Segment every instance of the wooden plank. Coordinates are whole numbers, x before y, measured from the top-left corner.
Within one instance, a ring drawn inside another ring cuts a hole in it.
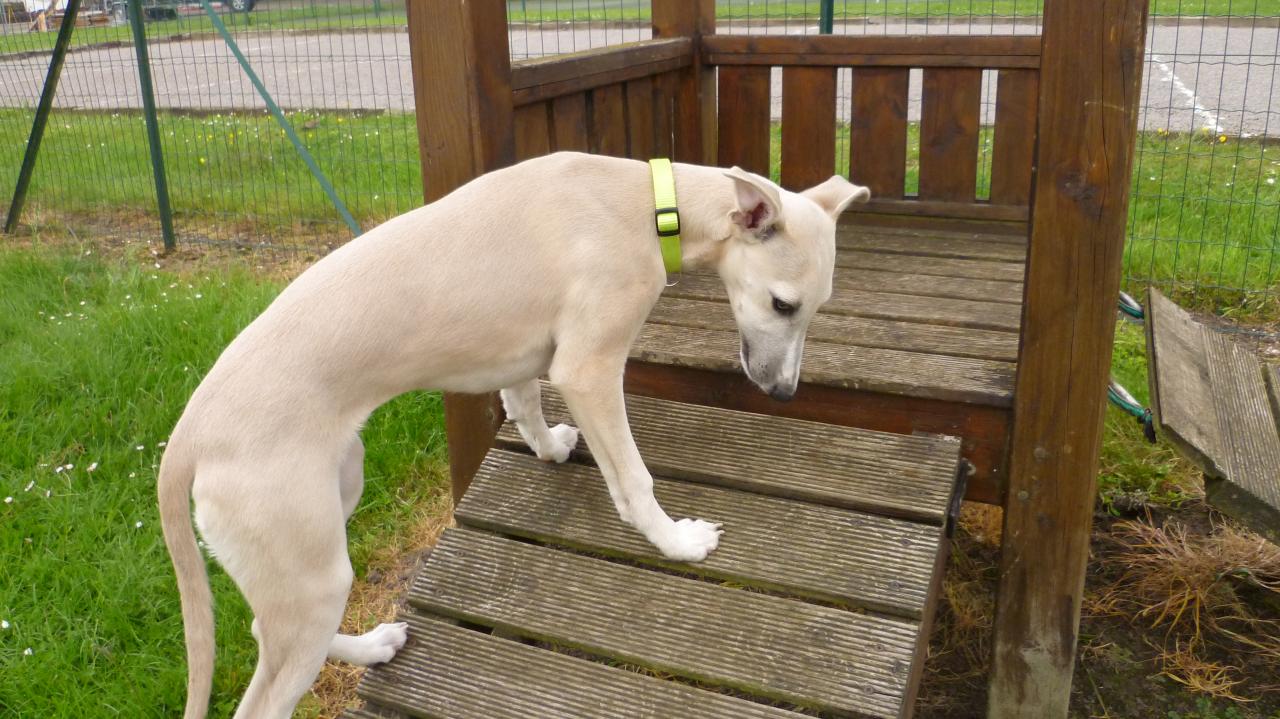
[[[974,237],[948,236],[929,232],[897,235],[877,232],[866,228],[852,226],[837,228],[837,248],[842,251],[853,250],[873,251],[885,254],[913,255],[928,257],[1000,261],[1021,265],[1026,262],[1026,245],[1015,243],[1000,243]]]
[[[1000,228],[1017,227],[1016,223],[973,222],[935,218],[917,218],[922,221],[916,224],[897,226],[885,225],[878,222],[870,224],[858,222],[861,217],[857,214],[847,214],[842,216],[838,232],[854,232],[876,236],[892,237],[965,239],[993,243],[1011,244],[1025,250],[1029,241],[1025,232],[1005,232]]]
[[[1269,364],[1264,367],[1272,408],[1273,415],[1280,423],[1280,364]],[[1276,428],[1280,432],[1280,425]]]
[[[410,4],[407,20],[425,201],[432,202],[479,175],[515,162],[514,119],[504,3],[488,0],[463,4],[441,0]],[[444,396],[446,438],[448,442],[453,499],[459,501],[491,442],[502,414],[497,395],[462,395],[449,393]]]
[[[718,117],[718,165],[725,167],[737,166],[763,176],[769,176],[770,144],[771,71],[766,67],[727,67],[719,70]]]
[[[902,199],[904,192],[907,141],[909,68],[877,68],[855,67],[852,71],[852,103],[850,129],[850,176],[855,182],[868,185],[875,200]]]
[[[926,257],[896,254],[884,254],[871,250],[842,250],[837,252],[836,263],[837,268],[854,268],[876,270],[893,270],[925,275],[934,275],[944,277],[962,277],[997,280],[1007,282],[1022,282],[1024,267],[1015,263],[981,260]]]
[[[1159,427],[1181,450],[1207,471],[1221,477],[1225,469],[1216,463],[1224,456],[1223,437],[1216,412],[1204,334],[1200,325],[1185,311],[1152,287],[1148,292],[1148,313],[1147,332],[1153,412]]]
[[[634,159],[645,161],[655,156],[654,89],[651,76],[628,81],[625,86],[627,117],[628,156]]]
[[[514,117],[515,131],[515,151],[517,160],[524,160],[551,153],[551,145],[549,115],[550,109],[547,103],[538,103],[516,108]]]
[[[797,716],[791,712],[613,667],[457,626],[447,621],[412,612],[398,617],[409,624],[409,640],[392,662],[367,670],[358,689],[363,698],[410,717],[474,717],[488,719],[578,719],[592,715],[625,718],[681,716],[783,719]],[[348,712],[351,719],[388,719],[367,709]]]
[[[921,199],[969,203],[975,201],[982,74],[979,69],[953,69],[925,68],[923,75],[920,131],[919,194]]]
[[[624,86],[617,84],[597,87],[591,94],[588,105],[589,111],[589,144],[592,153],[620,157],[627,157],[627,137],[625,97]]]
[[[818,423],[640,397],[627,396],[627,406],[634,439],[649,469],[663,476],[925,522],[941,524],[948,509],[959,447],[953,439],[940,436],[912,436],[837,427]],[[573,423],[570,413],[554,387],[543,384],[544,414],[551,423]],[[584,442],[578,446],[587,457],[591,450]],[[796,457],[805,457],[804,464],[796,464]]]
[[[991,166],[991,203],[1023,205],[1029,202],[1037,116],[1038,73],[1031,70],[1001,70],[998,74],[996,98],[996,115]]]
[[[1141,81],[1147,0],[1102,0],[1090,3],[1045,0],[1031,239],[1022,348],[1019,364],[1001,569],[988,715],[1005,719],[1057,719],[1067,715],[1090,533],[1114,329]]]
[[[1013,332],[973,329],[820,313],[811,321],[807,334],[808,340],[828,343],[892,349],[914,352],[1007,361],[1016,361],[1018,337]],[[736,327],[732,312],[727,303],[689,300],[662,296],[648,317],[649,322],[674,326],[731,331]]]
[[[962,456],[976,468],[967,485],[966,499],[999,504],[1004,494],[1009,415],[1005,409],[813,385],[802,385],[792,402],[779,403],[760,391],[741,373],[731,373],[630,361],[626,367],[625,386],[628,394],[670,399],[690,403],[902,434],[944,434],[962,438]]]
[[[1272,413],[1261,365],[1252,354],[1220,333],[1204,328],[1207,363],[1225,454],[1221,462],[1225,471],[1221,479],[1206,478],[1206,500],[1274,542],[1280,543],[1280,426]]]
[[[823,314],[852,316],[959,327],[1017,332],[1020,326],[1021,308],[1011,304],[952,299],[946,300],[895,293],[866,292],[850,289],[840,289],[822,308]],[[727,302],[727,294],[720,279],[716,275],[684,274],[679,283],[664,290],[664,296],[691,299]]]
[[[651,4],[653,38],[689,38],[693,44],[694,55],[692,64],[676,73],[677,77],[673,91],[674,104],[673,123],[674,145],[671,157],[676,161],[714,166],[716,157],[716,88],[715,69],[702,62],[701,44],[704,36],[715,36],[715,0],[654,0]]]
[[[894,717],[901,715],[918,623],[856,613],[620,565],[464,530],[447,530],[413,584],[409,600],[415,607],[609,658],[737,690],[753,696],[857,716]]]
[[[674,147],[673,125],[674,121],[674,100],[677,77],[675,73],[667,72],[654,77],[654,118],[655,140],[654,157],[673,157]]]
[[[801,370],[801,382],[828,386],[1000,407],[1011,405],[1014,363],[814,342],[807,342]],[[739,333],[708,330],[692,332],[687,329],[648,324],[643,327],[629,355],[633,360],[729,372],[739,372]]]
[[[589,150],[586,95],[581,93],[554,98],[551,104],[551,116],[554,150],[559,151],[569,150],[585,152]]]
[[[935,67],[999,68],[1004,67],[1034,68],[1039,66],[1039,37],[1033,36],[889,35],[717,35],[704,38],[702,50],[707,62],[714,65],[757,64],[761,65]]]
[[[987,220],[1014,222],[1027,222],[1029,215],[1027,208],[1023,206],[1011,205],[998,205],[971,199],[967,201],[933,200],[916,197],[908,197],[901,200],[888,199],[878,200],[874,198],[867,203],[858,207],[854,214],[868,213],[873,214],[927,215],[945,218]]]
[[[524,90],[540,86],[578,80],[585,77],[610,76],[609,85],[631,78],[619,75],[631,68],[669,60],[683,59],[686,64],[692,61],[693,47],[690,38],[681,37],[641,41],[523,60],[512,64],[512,90]],[[579,87],[573,91],[580,91],[591,87]]]
[[[588,75],[560,82],[535,86],[513,91],[513,101],[517,106],[546,101],[561,96],[590,91],[599,87],[640,78],[650,77],[663,73],[688,67],[690,62],[687,56],[649,63],[634,65],[618,71]]]
[[[782,74],[781,181],[782,186],[795,192],[817,185],[830,178],[835,171],[835,108],[836,68],[802,67],[784,67]]]
[[[454,513],[460,524],[679,571],[696,576],[915,619],[921,618],[933,579],[932,568],[944,540],[941,527],[755,494],[657,478],[654,490],[660,505],[673,517],[700,516],[722,523],[726,533],[717,550],[701,562],[692,565],[667,561],[634,529],[620,521],[598,468],[578,464],[550,465],[526,454],[494,450],[487,456],[467,497]],[[513,425],[507,424],[498,440],[518,451],[525,445]]]
[[[919,215],[890,214],[863,212],[847,212],[841,217],[839,225],[900,229],[923,230],[939,229],[952,230],[965,230],[977,233],[1018,237],[1024,245],[1027,241],[1029,229],[1027,221],[1011,220],[981,219]]]
[[[835,274],[834,283],[836,288],[874,292],[886,292],[926,297],[975,300],[1011,304],[1022,304],[1023,288],[1021,282],[1009,282],[979,279],[932,276],[901,272],[839,268]]]

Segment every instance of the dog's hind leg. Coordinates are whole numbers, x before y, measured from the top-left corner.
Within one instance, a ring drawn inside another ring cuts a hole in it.
[[[351,445],[342,461],[339,474],[341,499],[344,519],[349,519],[357,506],[363,491],[364,484],[363,465],[365,453],[361,439],[358,434],[353,439]]]
[[[507,417],[514,421],[522,437],[539,459],[546,461],[565,462],[578,441],[578,429],[563,423],[549,429],[543,415],[539,380],[535,379],[501,390],[500,394]]]

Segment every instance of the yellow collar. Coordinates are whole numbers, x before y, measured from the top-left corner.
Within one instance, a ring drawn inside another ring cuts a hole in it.
[[[650,159],[651,170],[655,201],[655,222],[665,269],[670,274],[680,273],[682,258],[680,240],[680,218],[676,203],[676,188],[670,160],[665,158]]]

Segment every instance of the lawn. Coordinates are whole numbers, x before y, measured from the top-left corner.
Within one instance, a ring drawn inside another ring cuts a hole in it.
[[[155,472],[167,436],[192,390],[229,340],[273,298],[282,283],[240,270],[206,266],[174,272],[147,261],[104,260],[91,244],[68,248],[0,248],[0,511],[0,717],[167,717],[179,714],[185,691],[185,657],[176,589],[160,533],[154,494]],[[376,411],[365,431],[367,488],[350,527],[352,557],[359,577],[395,551],[426,508],[439,508],[443,491],[442,415],[438,395],[413,392]],[[219,629],[214,716],[227,716],[251,674],[255,655],[246,607],[226,575],[212,571]],[[371,616],[352,616],[350,622],[367,627],[377,622]]]

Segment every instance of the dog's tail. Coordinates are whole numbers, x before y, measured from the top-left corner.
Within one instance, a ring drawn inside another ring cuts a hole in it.
[[[192,520],[190,503],[195,467],[189,443],[178,440],[176,430],[160,465],[157,489],[163,536],[175,569],[185,629],[188,665],[187,699],[184,719],[203,719],[207,713],[212,683],[215,654],[214,623],[211,592],[204,559],[197,542]]]

